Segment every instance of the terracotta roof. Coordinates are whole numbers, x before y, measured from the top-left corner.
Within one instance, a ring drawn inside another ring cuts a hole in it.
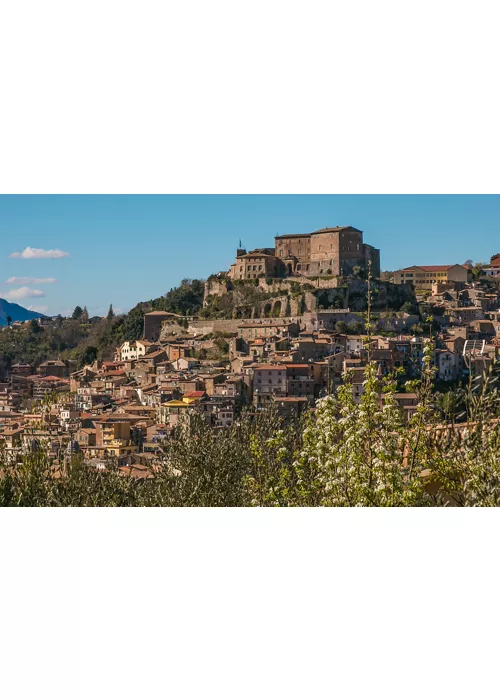
[[[309,237],[314,234],[331,233],[335,232],[339,232],[343,230],[350,230],[355,232],[362,233],[362,231],[351,226],[339,226],[335,227],[327,227],[322,229],[316,230],[311,233],[293,234],[285,234],[274,237],[278,240],[281,239],[292,238]]]
[[[275,236],[275,240],[285,239],[292,238],[298,238],[309,237],[312,235],[309,233],[303,233],[301,234],[285,234],[277,236]]]
[[[456,266],[456,264],[451,264],[449,265],[433,265],[429,266],[415,265],[405,268],[401,271],[410,271],[415,269],[419,269],[428,272],[432,272],[445,271],[451,268]]]
[[[255,364],[254,366],[255,370],[262,370],[267,371],[278,370],[282,371],[286,370],[286,365],[280,364],[275,365],[265,364]]]

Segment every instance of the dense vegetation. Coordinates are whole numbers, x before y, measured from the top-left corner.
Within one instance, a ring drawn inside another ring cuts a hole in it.
[[[407,387],[419,393],[420,402],[416,415],[406,424],[395,398],[396,377],[379,380],[374,364],[368,364],[365,376],[364,393],[359,404],[354,403],[349,373],[335,396],[327,396],[318,402],[316,412],[298,421],[286,421],[272,411],[256,415],[244,414],[232,428],[215,433],[199,416],[193,415],[185,427],[163,445],[159,464],[150,478],[139,479],[122,475],[111,462],[107,470],[97,470],[88,466],[76,455],[55,472],[46,454],[41,451],[27,455],[18,466],[9,466],[6,457],[1,460],[0,483],[0,506],[461,506],[500,506],[500,462],[497,457],[500,446],[498,367],[494,367],[486,377],[471,381],[461,398],[460,406],[447,399],[440,407],[432,391],[433,371],[430,361],[432,350],[429,344],[426,350],[423,377]],[[443,415],[451,422],[443,426]]]
[[[7,365],[24,362],[35,366],[48,359],[62,358],[71,362],[75,370],[97,359],[103,360],[111,358],[116,347],[127,340],[136,340],[142,337],[144,313],[153,310],[163,310],[182,315],[196,314],[203,305],[203,282],[199,280],[183,280],[180,286],[172,289],[162,297],[138,304],[126,314],[116,316],[111,306],[106,317],[89,318],[86,307],[76,306],[71,318],[66,319],[59,316],[47,325],[40,325],[35,319],[26,325],[8,328],[0,333],[0,353]]]

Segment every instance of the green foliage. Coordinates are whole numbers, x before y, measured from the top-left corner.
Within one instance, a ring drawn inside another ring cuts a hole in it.
[[[153,302],[153,310],[160,310],[181,315],[181,316],[198,314],[203,305],[204,287],[204,281],[184,279],[179,286],[172,289],[163,297],[158,299]]]
[[[350,334],[355,335],[359,335],[364,333],[365,331],[365,325],[362,321],[358,321],[356,322],[352,322],[347,325],[347,332]]]
[[[72,319],[75,320],[79,320],[81,317],[83,313],[83,309],[79,306],[77,305],[74,310],[72,315]]]
[[[482,276],[484,267],[486,267],[486,264],[481,262],[476,262],[478,263],[475,263],[472,269],[472,277],[474,281],[475,281],[479,280]]]
[[[47,326],[41,327],[35,318],[26,326],[11,328],[8,334],[0,334],[0,351],[12,365],[17,362],[26,362],[35,366],[48,359],[62,358],[74,362],[75,370],[98,359],[110,359],[113,355],[115,348],[126,340],[133,341],[142,338],[144,325],[144,312],[152,310],[163,310],[184,315],[188,312],[197,313],[203,301],[203,283],[199,280],[183,280],[180,286],[170,291],[167,295],[146,303],[137,304],[130,312],[116,317],[111,304],[106,318],[102,319],[98,317],[89,320],[87,308],[76,307],[70,319],[64,319],[60,316]]]

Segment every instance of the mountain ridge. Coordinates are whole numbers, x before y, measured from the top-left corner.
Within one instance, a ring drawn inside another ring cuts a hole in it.
[[[25,321],[44,317],[44,314],[27,309],[16,303],[7,301],[6,299],[0,298],[0,326],[7,326],[7,316],[11,317],[12,322],[19,321]]]

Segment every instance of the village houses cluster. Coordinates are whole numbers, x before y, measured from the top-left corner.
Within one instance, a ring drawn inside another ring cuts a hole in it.
[[[478,279],[473,280],[470,265],[412,266],[393,273],[393,285],[413,285],[417,307],[412,311],[393,315],[375,314],[369,341],[365,331],[366,316],[349,308],[329,308],[291,316],[230,319],[215,321],[190,319],[182,326],[173,314],[156,310],[144,315],[143,339],[123,343],[110,361],[98,361],[75,371],[63,359],[50,359],[35,367],[18,362],[5,370],[0,389],[0,437],[5,454],[14,459],[23,452],[45,446],[56,461],[79,451],[91,465],[102,466],[112,457],[124,472],[145,477],[159,458],[162,446],[190,414],[197,413],[216,431],[230,427],[243,410],[255,415],[270,405],[290,420],[314,408],[316,400],[338,388],[349,369],[356,402],[363,394],[364,368],[369,359],[376,364],[380,378],[398,369],[402,389],[396,398],[407,420],[416,410],[418,395],[404,390],[404,380],[419,376],[426,334],[416,331],[426,315],[434,318],[435,353],[434,358],[438,382],[452,383],[472,372],[479,374],[495,359],[500,343],[500,297],[497,287],[486,282],[500,273],[500,255],[495,255]],[[350,226],[276,238],[275,247],[246,251],[241,246],[227,276],[233,280],[253,280],[263,275],[297,280],[355,275],[370,264],[373,277],[380,277],[379,250],[363,243],[362,232]]]

